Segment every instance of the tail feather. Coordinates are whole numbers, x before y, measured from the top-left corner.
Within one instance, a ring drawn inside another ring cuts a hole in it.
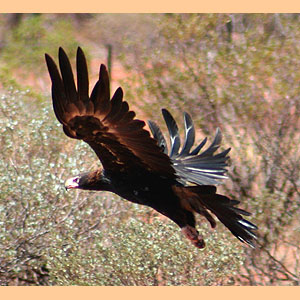
[[[217,194],[213,195],[201,195],[201,200],[202,204],[216,216],[231,232],[235,236],[241,241],[246,243],[252,247],[254,247],[254,241],[256,237],[254,230],[257,230],[257,226],[242,217],[242,215],[246,216],[250,216],[250,213],[242,209],[235,207],[239,202],[235,200],[231,200],[225,196]]]
[[[209,222],[213,228],[217,225],[210,213],[210,212],[216,216],[231,232],[235,236],[241,241],[253,247],[254,247],[254,242],[257,238],[255,232],[258,228],[249,221],[243,218],[243,216],[250,216],[250,213],[236,206],[241,202],[237,200],[232,200],[225,196],[224,195],[216,194],[216,189],[212,186],[193,186],[191,187],[177,187],[176,192],[182,201],[182,205],[204,216]]]

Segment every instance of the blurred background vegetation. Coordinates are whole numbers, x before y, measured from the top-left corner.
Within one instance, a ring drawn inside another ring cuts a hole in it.
[[[1,14],[0,19],[0,163],[0,285],[300,285],[300,202],[299,198],[300,148],[300,14],[43,14]],[[54,116],[50,97],[50,83],[44,61],[45,52],[57,58],[58,47],[62,45],[73,61],[78,44],[89,57],[91,83],[95,83],[100,62],[108,63],[108,49],[112,50],[111,71],[113,91],[118,85],[123,85],[126,99],[138,113],[138,117],[152,119],[163,125],[160,109],[166,106],[181,123],[183,110],[191,113],[197,128],[197,139],[207,136],[212,140],[216,127],[220,127],[224,135],[223,148],[232,147],[229,173],[230,179],[219,187],[220,191],[242,202],[240,206],[254,213],[250,220],[259,226],[258,246],[254,250],[240,244],[220,223],[214,232],[205,224],[201,224],[200,231],[206,238],[207,248],[203,250],[196,249],[182,236],[176,225],[148,208],[129,203],[111,194],[80,191],[64,192],[63,183],[68,176],[98,167],[97,158],[86,144],[66,138]]]

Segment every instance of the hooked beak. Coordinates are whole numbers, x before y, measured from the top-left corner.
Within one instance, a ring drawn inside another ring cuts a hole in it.
[[[78,177],[72,177],[74,178],[70,178],[66,180],[65,184],[65,188],[66,190],[71,189],[78,188],[79,186],[78,181]]]

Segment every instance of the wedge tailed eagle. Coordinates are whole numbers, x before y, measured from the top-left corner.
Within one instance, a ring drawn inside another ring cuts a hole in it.
[[[195,130],[192,119],[188,113],[184,113],[185,136],[182,145],[177,124],[168,110],[162,108],[162,114],[168,129],[170,140],[169,150],[165,137],[157,124],[151,121],[147,122],[153,136],[145,129],[145,122],[136,118],[135,112],[131,111],[127,102],[123,100],[123,91],[120,86],[110,98],[109,74],[104,64],[100,66],[99,78],[90,94],[87,64],[84,53],[79,46],[77,53],[76,63],[77,75],[76,85],[70,62],[64,50],[59,47],[59,69],[54,61],[49,55],[45,54],[46,61],[52,84],[52,95],[54,112],[58,120],[63,126],[64,133],[71,138],[82,140],[92,148],[100,160],[102,167],[94,171],[89,172],[67,179],[65,185],[66,189],[77,189],[112,192],[132,202],[148,206],[175,222],[181,229],[184,235],[198,248],[205,248],[204,238],[199,234],[196,228],[195,213],[202,215],[207,219],[212,228],[217,227],[213,214],[241,241],[253,247],[255,243],[257,227],[242,216],[250,216],[250,213],[237,207],[240,202],[229,198],[216,192],[216,186],[222,179],[226,178],[228,154],[231,148],[216,154],[222,139],[221,133],[218,128],[213,141],[204,151],[203,148],[207,141],[206,137],[199,145],[194,146],[195,138]]]

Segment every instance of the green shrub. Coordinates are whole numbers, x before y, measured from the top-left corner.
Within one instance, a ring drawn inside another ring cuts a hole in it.
[[[74,31],[72,23],[68,18],[54,18],[49,15],[33,14],[31,15],[25,15],[16,26],[8,30],[6,37],[5,46],[1,52],[1,59],[9,69],[17,70],[22,76],[28,76],[28,72],[32,71],[38,74],[42,71],[44,71],[44,53],[56,54],[59,46],[61,46],[68,51],[68,54],[73,58],[75,55],[78,44],[74,36]]]

